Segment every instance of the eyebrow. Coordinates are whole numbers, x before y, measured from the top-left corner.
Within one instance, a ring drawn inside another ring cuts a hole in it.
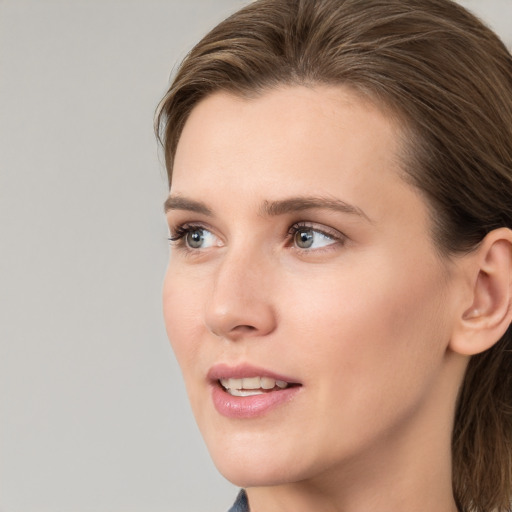
[[[281,200],[271,201],[265,200],[261,208],[260,213],[265,216],[276,216],[314,209],[327,209],[347,214],[359,216],[370,222],[372,222],[362,209],[336,198],[309,196],[300,196]],[[205,203],[178,195],[168,197],[164,204],[164,211],[166,213],[172,210],[181,210],[193,212],[209,216],[214,216],[212,211]]]
[[[166,213],[172,210],[181,210],[193,212],[198,213],[209,216],[212,216],[213,214],[212,210],[203,203],[192,199],[186,198],[182,196],[169,196],[164,203],[164,212]]]
[[[275,201],[266,201],[263,203],[262,212],[265,215],[274,216],[314,209],[326,209],[348,214],[360,216],[371,222],[371,220],[362,209],[336,198],[301,196]]]

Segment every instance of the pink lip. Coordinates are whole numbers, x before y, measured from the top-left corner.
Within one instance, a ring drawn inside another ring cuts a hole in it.
[[[208,373],[208,378],[211,384],[212,401],[218,413],[229,418],[246,419],[259,417],[267,413],[290,400],[301,390],[302,386],[295,379],[261,368],[246,364],[233,367],[223,364],[213,366]],[[289,383],[298,384],[287,388],[257,395],[245,397],[232,396],[218,383],[219,379],[224,378],[233,378],[256,377],[254,376],[267,377],[284,381]]]

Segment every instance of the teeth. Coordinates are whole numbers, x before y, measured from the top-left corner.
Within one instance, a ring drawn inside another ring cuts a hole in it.
[[[261,390],[270,390],[277,386],[278,388],[283,389],[287,387],[288,383],[284,381],[278,380],[268,377],[252,377],[240,379],[233,378],[225,379],[220,379],[221,385],[234,396],[250,396],[263,393]]]
[[[254,377],[250,378],[243,378],[242,380],[242,384],[241,388],[244,389],[260,389],[261,387],[261,378],[259,377]]]
[[[267,377],[263,377],[259,380],[261,380],[261,388],[266,389],[273,389],[275,386],[276,382],[274,379]]]
[[[263,394],[264,392],[260,390],[252,390],[232,389],[228,389],[227,391],[233,396],[237,396],[244,397],[258,395]]]
[[[223,379],[222,378],[221,383],[225,388],[230,389],[241,389],[242,387],[242,379]]]

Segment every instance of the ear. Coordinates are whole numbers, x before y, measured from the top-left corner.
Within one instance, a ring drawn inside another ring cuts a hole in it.
[[[505,228],[499,228],[488,233],[476,250],[464,257],[464,271],[471,285],[471,296],[465,299],[465,304],[462,308],[450,341],[450,348],[455,352],[465,355],[473,355],[484,351],[493,346],[505,333],[512,321],[512,230]]]

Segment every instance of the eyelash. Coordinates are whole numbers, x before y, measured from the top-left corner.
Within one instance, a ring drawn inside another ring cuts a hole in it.
[[[320,229],[311,223],[303,222],[299,222],[290,226],[287,232],[288,243],[293,245],[294,239],[297,233],[304,230],[314,231],[324,236],[333,240],[333,243],[328,245],[327,248],[331,245],[343,245],[346,241],[346,236],[342,233],[336,230]],[[198,230],[205,230],[210,231],[209,228],[201,224],[190,224],[186,223],[177,226],[172,230],[171,235],[168,239],[170,243],[180,248],[191,252],[199,250],[187,246],[186,241],[186,236],[191,232]],[[303,252],[311,252],[311,250],[298,247],[294,247],[295,250]],[[321,250],[326,248],[315,249],[317,250]]]
[[[182,224],[175,227],[168,239],[171,244],[173,243],[184,244],[184,239],[188,233],[196,230],[207,229],[205,226],[198,224]]]
[[[288,233],[289,240],[293,243],[296,234],[301,231],[313,231],[333,240],[333,244],[344,244],[346,237],[342,233],[336,230],[322,229],[319,228],[313,224],[305,222],[299,222],[294,224],[289,228]],[[308,251],[307,249],[297,248],[297,250]]]

